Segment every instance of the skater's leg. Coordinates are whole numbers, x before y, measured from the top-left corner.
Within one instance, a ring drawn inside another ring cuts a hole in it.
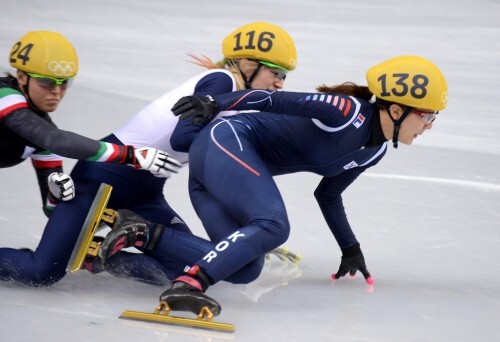
[[[215,242],[219,242],[241,225],[232,217],[230,213],[226,212],[220,205],[206,190],[203,185],[196,181],[196,179],[190,177],[188,182],[190,198],[197,215],[203,223],[204,228],[211,241]]]
[[[169,274],[169,270],[164,268],[162,264],[157,260],[149,256],[142,253],[136,253],[124,251],[121,251],[112,258],[108,259],[104,268],[101,264],[100,260],[96,260],[95,267],[99,270],[105,271],[119,278],[125,278],[132,279],[153,285],[164,286],[168,285],[171,281],[177,277],[179,273]]]
[[[234,233],[242,224],[235,219],[225,210],[221,206],[206,190],[196,179],[190,177],[189,184],[190,197],[197,214],[204,224],[204,228],[212,241],[217,243]],[[262,255],[257,257],[246,265],[224,279],[225,281],[236,284],[247,284],[257,278],[261,273],[266,256]]]
[[[160,268],[162,275],[162,281],[165,276],[173,280],[181,274],[186,264],[170,254],[165,255],[162,250],[155,248],[164,228],[161,224],[153,224],[140,215],[170,224],[170,230],[190,235],[188,227],[171,208],[162,200],[134,207],[141,215],[127,209],[121,209],[117,210],[112,230],[102,243],[99,255],[105,262],[105,270],[114,275],[125,277],[132,277],[138,280],[147,282],[156,281],[152,274],[157,274]],[[131,267],[122,263],[123,257],[117,259],[120,250],[129,247],[136,247],[144,255],[127,255],[127,261],[137,266]]]
[[[49,286],[60,280],[65,274],[66,267],[88,211],[98,187],[78,187],[78,195],[73,200],[66,202],[61,202],[52,213],[46,226],[39,244],[35,251],[21,250],[6,248],[0,249],[0,280],[15,280],[31,286]]]
[[[262,257],[267,253],[283,244],[288,238],[290,229],[285,206],[278,189],[267,166],[261,159],[259,154],[247,139],[245,134],[239,136],[235,139],[235,128],[237,135],[239,127],[226,125],[219,125],[215,131],[202,131],[191,147],[190,160],[189,190],[192,195],[199,191],[206,191],[211,198],[205,195],[204,199],[218,203],[224,212],[229,213],[234,217],[239,226],[234,231],[227,235],[206,255],[193,264],[204,270],[213,283],[227,278],[257,258]],[[202,219],[204,224],[211,220],[210,227],[219,224],[219,217],[206,217]],[[252,172],[232,157],[236,157],[255,172]],[[204,204],[195,199],[192,204],[196,207]],[[217,144],[210,143],[216,138]]]
[[[133,205],[126,208],[138,214],[148,221],[164,225],[177,231],[189,233],[191,232],[188,226],[179,214],[173,210],[166,200],[162,192],[153,198],[149,197],[148,201]]]

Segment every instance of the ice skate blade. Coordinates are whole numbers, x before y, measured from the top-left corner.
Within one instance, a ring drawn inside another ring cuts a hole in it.
[[[90,208],[85,221],[83,225],[76,244],[74,248],[66,270],[68,272],[74,272],[80,270],[87,255],[96,256],[100,247],[100,243],[94,243],[93,238],[99,227],[102,221],[112,223],[114,219],[114,210],[105,208],[108,202],[112,191],[112,186],[104,183],[102,183],[98,191]]]
[[[119,318],[126,319],[130,319],[149,322],[164,323],[183,326],[227,332],[234,332],[235,328],[233,324],[214,322],[212,321],[213,315],[208,308],[204,307],[197,318],[187,318],[172,316],[168,316],[171,310],[166,302],[160,302],[160,303],[153,313],[148,313],[135,311],[125,310]]]

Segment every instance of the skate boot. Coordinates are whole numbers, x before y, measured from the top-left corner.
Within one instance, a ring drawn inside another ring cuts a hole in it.
[[[212,283],[204,272],[203,273],[199,267],[195,266],[185,275],[177,278],[169,289],[162,293],[160,297],[160,302],[152,314],[148,313],[125,310],[119,318],[158,322],[170,324],[187,326],[229,332],[234,332],[236,328],[232,324],[216,322],[212,321],[213,317],[219,315],[221,311],[219,303],[213,299],[205,295],[204,292],[208,286]],[[198,317],[194,318],[180,317],[170,315],[171,311],[182,311],[194,313]]]
[[[164,226],[160,224],[156,225],[146,220],[139,215],[127,209],[121,209],[116,211],[114,223],[112,229],[105,238],[100,247],[99,256],[104,264],[106,259],[114,255],[124,248],[133,247],[139,247],[144,249],[153,250],[162,234]]]
[[[213,299],[205,295],[199,282],[194,278],[187,276],[182,276],[174,280],[172,287],[161,294],[160,298],[160,302],[166,302],[172,311],[189,311],[199,316],[204,310],[206,308],[215,316],[219,315],[221,311],[220,305]]]

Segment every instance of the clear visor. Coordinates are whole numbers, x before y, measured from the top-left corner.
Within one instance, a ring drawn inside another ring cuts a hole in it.
[[[419,115],[424,123],[427,124],[429,124],[433,122],[436,118],[439,112],[439,111],[430,112],[428,111],[417,109],[412,109],[411,113],[413,113]]]

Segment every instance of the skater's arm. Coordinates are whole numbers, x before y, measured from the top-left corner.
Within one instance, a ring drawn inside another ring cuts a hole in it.
[[[243,90],[228,94],[217,95],[213,96],[219,107],[218,110],[250,110],[263,111],[302,117],[318,119],[325,123],[332,124],[341,124],[351,109],[354,109],[353,102],[349,96],[342,95],[310,93],[282,91],[260,90],[256,89],[254,90]],[[341,102],[344,105],[340,106]]]
[[[32,164],[35,170],[39,186],[42,203],[42,207],[45,214],[48,217],[55,208],[59,200],[50,194],[48,180],[49,175],[55,172],[58,173],[63,172],[62,165],[62,159],[58,156],[45,151],[41,152],[36,152],[31,155]]]
[[[158,176],[165,177],[170,177],[170,172],[177,173],[181,164],[172,158],[165,152],[152,148],[146,147],[138,149],[132,146],[124,146],[101,141],[97,141],[71,132],[58,129],[50,120],[43,119],[30,110],[23,108],[15,111],[4,117],[2,122],[15,133],[27,140],[34,145],[58,155],[69,158],[83,160],[98,162],[105,162],[130,165],[138,169],[142,169],[147,170]]]
[[[340,248],[346,248],[351,246],[358,242],[347,218],[343,203],[342,194],[345,189],[366,169],[362,168],[354,168],[346,171],[335,177],[324,177],[316,189],[314,195],[322,212],[324,217]]]
[[[345,95],[310,93],[302,93],[254,89],[233,92],[220,95],[198,96],[187,96],[180,99],[174,106],[172,110],[175,115],[179,115],[181,120],[185,120],[189,122],[204,121],[211,120],[218,112],[232,110],[241,111],[246,110],[271,112],[281,114],[304,117],[319,120],[324,124],[332,126],[339,126],[348,123],[354,113],[359,110],[360,104],[356,99]]]
[[[362,173],[369,167],[377,163],[381,159],[378,159],[364,167],[359,167],[350,169],[334,177],[326,177],[322,179],[314,194],[322,211],[326,221],[329,227],[337,241],[342,251],[342,259],[338,271],[331,276],[337,279],[343,277],[348,273],[353,277],[357,271],[360,271],[369,285],[373,284],[373,279],[367,269],[363,253],[347,218],[342,199],[342,192]]]
[[[207,75],[198,81],[194,90],[194,95],[204,96],[208,94],[221,94],[234,91],[236,86],[234,80],[227,71],[221,70]],[[172,147],[175,151],[182,152],[188,152],[191,144],[198,132],[205,127],[208,121],[202,121],[192,124],[191,120],[179,120],[171,136],[170,141]]]
[[[99,142],[85,137],[72,132],[62,130],[56,127],[52,122],[37,115],[29,109],[20,109],[8,115],[3,119],[3,123],[10,129],[17,134],[34,145],[62,156],[69,158],[84,160],[89,159],[96,156],[101,147]]]

